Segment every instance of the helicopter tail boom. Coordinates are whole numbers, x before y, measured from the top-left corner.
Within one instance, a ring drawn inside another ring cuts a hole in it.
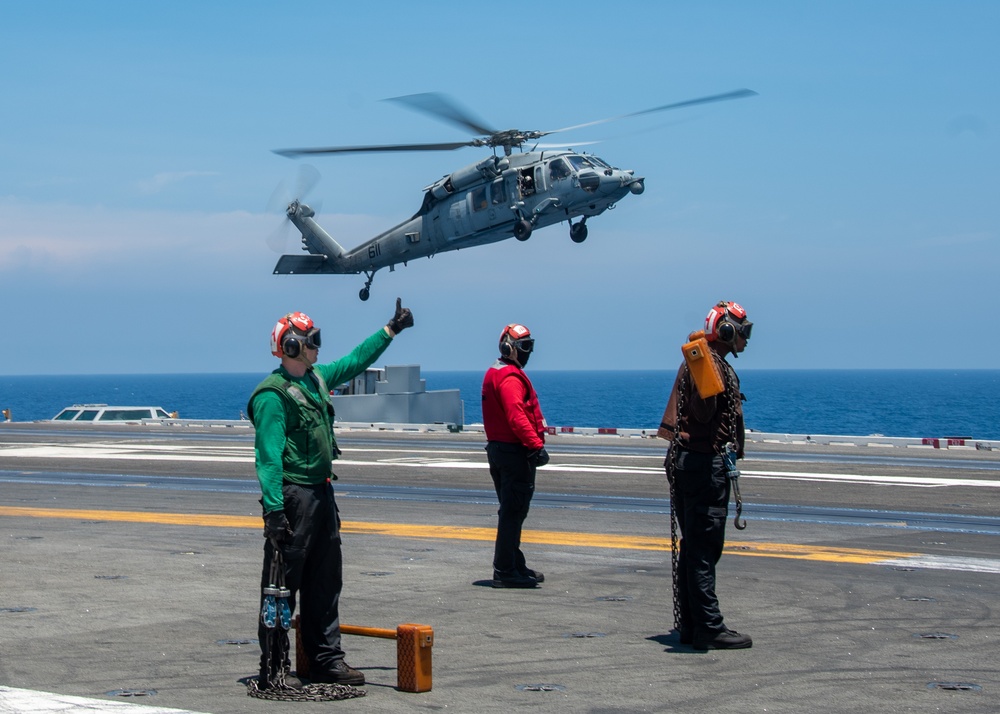
[[[300,232],[302,237],[303,250],[308,251],[309,255],[282,255],[274,269],[274,274],[327,273],[340,273],[359,272],[355,270],[347,270],[343,260],[346,254],[342,246],[333,239],[314,219],[314,211],[307,205],[296,200],[289,204],[286,211],[288,218]]]
[[[334,240],[314,219],[314,211],[307,205],[296,202],[290,204],[287,210],[288,219],[296,226],[302,236],[303,249],[314,255],[322,256],[335,261],[345,255],[343,247]]]

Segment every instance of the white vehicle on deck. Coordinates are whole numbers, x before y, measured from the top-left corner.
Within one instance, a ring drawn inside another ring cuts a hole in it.
[[[177,413],[167,413],[163,408],[154,406],[110,406],[106,404],[75,404],[60,411],[51,421],[94,422],[138,422],[144,420],[160,420],[177,418]]]

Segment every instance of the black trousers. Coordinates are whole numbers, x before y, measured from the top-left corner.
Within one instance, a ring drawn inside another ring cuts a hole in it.
[[[309,659],[312,673],[328,670],[336,661],[344,658],[341,642],[339,602],[343,584],[343,569],[339,515],[332,486],[328,481],[320,485],[305,486],[287,483],[283,485],[284,511],[295,536],[280,545],[285,565],[285,585],[291,591],[290,606],[294,614],[297,599],[301,601],[299,632],[303,647]],[[273,548],[270,540],[265,540],[262,578],[262,588],[268,584]],[[268,632],[262,622],[258,623],[259,642],[263,643]],[[266,665],[262,654],[262,672]]]
[[[716,592],[716,566],[723,552],[730,487],[723,458],[719,455],[705,454],[679,449],[674,470],[674,511],[682,534],[678,563],[678,594],[682,630],[707,635],[724,631],[725,627]]]
[[[528,574],[525,559],[520,547],[522,526],[527,516],[534,491],[536,470],[527,460],[528,449],[520,444],[490,441],[486,448],[491,475],[499,502],[498,519],[493,565],[495,577],[508,577]]]

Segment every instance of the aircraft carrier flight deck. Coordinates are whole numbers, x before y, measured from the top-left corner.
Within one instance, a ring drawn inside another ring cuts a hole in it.
[[[336,492],[343,522],[345,585],[341,606],[342,623],[380,629],[415,622],[433,627],[433,688],[420,694],[398,690],[395,643],[345,634],[346,660],[368,678],[365,697],[330,703],[278,703],[247,697],[245,681],[257,672],[256,624],[263,539],[250,426],[81,425],[32,422],[0,424],[0,643],[0,711],[70,711],[201,712],[212,713],[341,710],[372,712],[526,710],[561,712],[998,711],[1000,683],[996,662],[1000,632],[1000,451],[750,442],[740,481],[747,529],[735,530],[731,502],[726,551],[719,566],[718,591],[727,626],[754,637],[750,650],[698,652],[680,643],[673,627],[668,486],[663,473],[664,441],[616,436],[554,435],[547,445],[552,462],[540,471],[521,547],[546,580],[536,591],[490,588],[497,507],[480,432],[339,431]]]

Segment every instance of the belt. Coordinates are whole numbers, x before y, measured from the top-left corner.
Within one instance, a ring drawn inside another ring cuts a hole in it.
[[[525,453],[529,450],[523,444],[518,443],[495,441],[488,441],[487,446],[492,447],[502,452],[515,453]]]

